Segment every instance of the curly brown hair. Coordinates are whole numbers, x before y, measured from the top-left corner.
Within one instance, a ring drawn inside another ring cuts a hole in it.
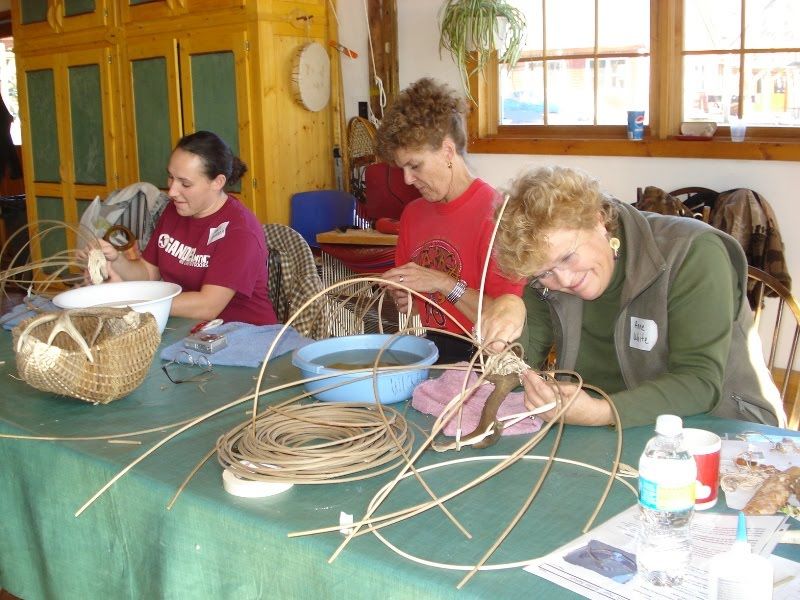
[[[439,148],[447,135],[455,142],[457,153],[464,156],[466,152],[466,138],[465,119],[467,108],[466,101],[449,86],[429,78],[421,78],[402,91],[386,112],[378,131],[377,142],[378,156],[384,161],[394,163],[396,151],[401,148],[410,149]]]
[[[602,214],[609,233],[616,231],[617,214],[612,205],[600,190],[598,181],[582,171],[560,167],[544,167],[526,171],[514,180],[508,193],[509,197],[499,225],[495,245],[495,254],[498,265],[503,272],[511,276],[522,278],[532,277],[538,272],[548,258],[549,234],[562,229],[591,229],[596,226],[598,214]],[[498,207],[496,218],[501,213]]]

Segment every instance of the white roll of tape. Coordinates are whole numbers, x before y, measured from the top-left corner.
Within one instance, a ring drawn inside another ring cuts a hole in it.
[[[293,483],[257,481],[240,478],[227,468],[223,470],[222,476],[224,489],[230,494],[241,497],[252,498],[261,498],[279,494],[293,487]]]

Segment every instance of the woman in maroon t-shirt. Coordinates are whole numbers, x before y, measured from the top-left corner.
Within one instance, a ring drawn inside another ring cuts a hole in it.
[[[100,242],[108,263],[109,280],[163,280],[179,284],[184,290],[173,300],[170,315],[199,320],[209,320],[218,317],[226,321],[241,321],[260,325],[277,323],[277,318],[268,296],[267,263],[267,249],[262,228],[254,214],[224,190],[226,186],[237,182],[248,168],[216,134],[204,130],[182,137],[171,154],[168,167],[168,194],[172,202],[166,207],[140,259],[131,261],[107,242]]]

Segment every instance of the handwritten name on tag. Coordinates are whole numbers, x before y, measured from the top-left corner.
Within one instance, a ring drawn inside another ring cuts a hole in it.
[[[652,350],[658,338],[658,327],[655,321],[634,316],[630,318],[631,324],[630,341],[629,343],[630,347],[648,351]]]

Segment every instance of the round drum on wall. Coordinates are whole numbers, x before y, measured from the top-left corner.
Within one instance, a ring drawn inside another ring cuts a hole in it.
[[[294,58],[291,78],[294,97],[304,108],[316,112],[322,110],[328,103],[330,95],[330,61],[327,51],[320,43],[310,42],[298,50]]]

